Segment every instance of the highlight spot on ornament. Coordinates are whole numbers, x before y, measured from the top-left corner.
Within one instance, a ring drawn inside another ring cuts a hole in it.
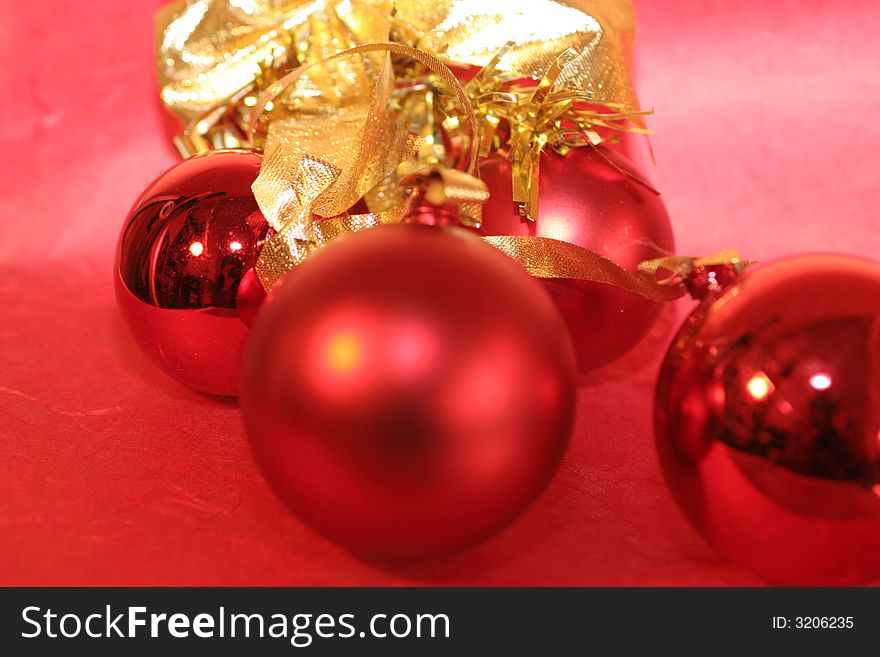
[[[750,395],[755,399],[760,401],[766,398],[773,390],[774,386],[765,373],[759,371],[753,375],[747,384],[747,388]]]
[[[790,415],[793,413],[794,409],[793,405],[787,400],[781,400],[777,405],[779,412],[784,415]]]
[[[435,365],[437,352],[439,348],[433,335],[430,327],[420,322],[413,322],[408,325],[404,325],[393,335],[389,337],[388,348],[388,358],[400,375],[407,377],[416,377]]]
[[[201,242],[197,241],[190,244],[189,250],[194,257],[200,257],[204,251],[204,246]]]
[[[234,241],[229,244],[229,247],[230,251],[236,252],[241,250],[242,246],[241,242],[237,241]]]
[[[821,391],[829,389],[832,384],[832,379],[827,373],[817,373],[810,378],[810,386],[816,390]]]
[[[356,367],[362,358],[362,344],[358,336],[350,332],[342,332],[331,338],[326,351],[326,360],[330,369],[336,372],[341,373],[349,372]]]
[[[576,238],[574,229],[567,217],[548,216],[540,227],[539,234],[540,236],[567,242],[573,242]]]

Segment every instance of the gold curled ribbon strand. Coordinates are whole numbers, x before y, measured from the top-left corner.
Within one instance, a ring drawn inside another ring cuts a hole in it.
[[[309,157],[302,158],[292,169],[275,150],[267,153],[262,169],[255,185],[287,185],[285,191],[278,195],[295,209],[302,221],[288,223],[264,246],[256,266],[257,276],[267,290],[271,290],[289,270],[300,264],[314,251],[343,236],[382,225],[401,223],[407,214],[404,208],[396,208],[385,212],[340,216],[311,222],[311,205],[338,177],[339,171],[328,163]],[[734,249],[707,256],[695,258],[671,255],[642,262],[634,274],[594,251],[570,243],[549,238],[526,236],[489,236],[481,239],[518,262],[534,277],[580,280],[612,285],[655,301],[669,301],[685,296],[684,278],[694,267],[730,263],[739,269],[748,265]],[[674,272],[673,276],[657,281],[656,273],[666,268]],[[308,233],[298,232],[304,225],[310,229]]]
[[[737,273],[741,273],[744,269],[754,263],[754,261],[742,259],[737,249],[728,249],[706,256],[695,257],[687,256],[669,255],[640,262],[637,268],[638,272],[656,282],[657,285],[666,286],[678,285],[695,269],[703,266],[732,265]],[[658,279],[658,274],[663,271],[669,271],[668,275]]]
[[[489,236],[481,239],[521,264],[529,274],[537,278],[552,278],[587,281],[615,286],[654,301],[671,301],[686,295],[683,285],[654,281],[633,273],[594,251],[569,243],[549,238],[525,236]],[[273,237],[262,251],[256,267],[257,275],[267,290],[271,290],[289,270],[300,264],[317,249],[340,237],[379,226],[402,223],[405,217],[403,208],[387,212],[344,216],[322,220],[315,224],[315,241],[305,241],[292,238],[289,233]]]
[[[569,243],[549,238],[526,236],[493,236],[482,238],[485,242],[497,248],[523,265],[530,274],[539,278],[556,278],[581,280],[612,285],[655,301],[669,301],[682,297],[685,293],[684,288],[663,285],[633,273],[594,251]]]

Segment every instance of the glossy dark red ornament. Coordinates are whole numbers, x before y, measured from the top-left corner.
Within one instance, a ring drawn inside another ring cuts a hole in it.
[[[814,254],[778,261],[746,275],[715,300],[703,305],[688,319],[668,353],[660,375],[655,410],[656,440],[663,468],[672,491],[690,519],[722,552],[772,581],[788,584],[847,584],[880,576],[880,265],[852,257]]]
[[[598,252],[625,268],[633,271],[640,261],[658,257],[658,249],[674,252],[674,240],[667,212],[661,198],[649,188],[624,173],[628,171],[642,180],[641,176],[624,157],[603,147],[574,149],[565,157],[550,152],[541,157],[539,183],[539,212],[534,223],[523,217],[513,201],[510,162],[497,153],[481,163],[480,174],[492,194],[483,209],[482,233],[488,235],[531,235],[563,240]],[[542,279],[558,306],[571,333],[582,374],[610,362],[631,348],[650,328],[658,309],[658,303],[611,285],[568,279]]]
[[[219,395],[237,395],[241,345],[249,330],[240,316],[239,300],[240,284],[250,276],[269,229],[250,190],[262,164],[260,154],[246,150],[212,151],[187,159],[164,173],[148,187],[130,212],[120,238],[114,275],[118,304],[135,339],[147,355],[168,374],[196,390]],[[254,291],[245,310],[245,319],[250,321],[260,300]]]
[[[258,317],[246,349],[240,404],[251,447],[270,484],[300,518],[357,554],[381,560],[404,560],[442,554],[471,544],[502,528],[535,499],[555,470],[570,434],[574,403],[575,361],[569,338],[550,297],[515,262],[463,229],[404,224],[371,229],[330,243],[288,274]]]

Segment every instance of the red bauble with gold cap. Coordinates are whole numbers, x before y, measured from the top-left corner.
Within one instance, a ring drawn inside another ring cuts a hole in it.
[[[381,560],[405,560],[443,554],[469,545],[502,528],[536,498],[555,470],[566,446],[574,412],[575,358],[565,327],[548,294],[518,264],[464,229],[444,226],[450,217],[419,204],[410,217],[423,225],[405,224],[374,228],[341,238],[322,248],[286,275],[257,319],[246,349],[240,403],[253,453],[270,483],[299,518],[358,554]]]
[[[575,148],[564,156],[546,152],[540,159],[539,209],[534,222],[522,216],[512,198],[511,164],[504,155],[494,154],[481,163],[480,174],[492,194],[483,209],[482,233],[486,235],[527,235],[559,239],[597,252],[632,272],[640,262],[674,251],[673,234],[664,204],[656,192],[640,181],[645,179],[626,158],[603,146]],[[658,303],[614,286],[572,279],[541,279],[555,301],[570,331],[577,354],[580,372],[584,373],[614,360],[631,348],[650,328],[658,309]]]

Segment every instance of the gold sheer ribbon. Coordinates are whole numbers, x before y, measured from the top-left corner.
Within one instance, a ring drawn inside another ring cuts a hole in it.
[[[157,65],[162,101],[186,126],[176,143],[183,156],[216,147],[250,146],[264,151],[264,162],[253,192],[275,234],[261,252],[256,274],[269,291],[287,271],[327,243],[351,232],[405,220],[410,187],[429,179],[437,202],[457,205],[465,225],[479,226],[481,204],[489,195],[478,173],[478,155],[503,147],[512,160],[514,197],[528,217],[536,216],[539,198],[537,183],[541,151],[549,147],[563,153],[573,147],[591,147],[601,141],[597,128],[645,132],[640,110],[628,76],[627,53],[635,25],[629,0],[180,0],[165,7],[158,15]],[[694,259],[659,258],[631,273],[593,251],[545,237],[485,237],[537,277],[579,279],[614,285],[652,299],[666,300],[682,296],[681,274]],[[450,68],[476,70],[464,86]],[[510,128],[506,144],[496,130],[503,120]],[[674,275],[658,281],[657,273],[668,268]],[[349,213],[361,201],[369,212]]]
[[[633,36],[634,19],[630,0],[179,0],[164,7],[157,18],[157,71],[163,103],[188,126],[177,142],[184,155],[211,148],[242,145],[254,100],[266,87],[292,69],[314,63],[360,44],[393,41],[418,48],[454,68],[483,67],[494,60],[492,81],[513,84],[519,92],[533,88],[567,50],[576,53],[556,77],[556,91],[569,90],[599,106],[626,112],[639,111],[628,73],[627,52]],[[334,92],[321,99],[325,103],[334,103]]]

